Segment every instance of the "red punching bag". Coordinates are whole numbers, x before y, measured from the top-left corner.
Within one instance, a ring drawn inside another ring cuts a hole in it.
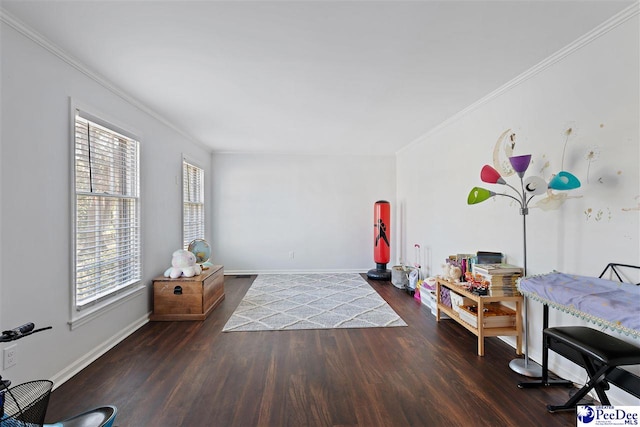
[[[390,280],[391,276],[391,272],[385,268],[390,259],[390,203],[381,199],[374,204],[374,260],[376,264],[376,269],[370,270],[367,275],[370,279],[377,280]]]

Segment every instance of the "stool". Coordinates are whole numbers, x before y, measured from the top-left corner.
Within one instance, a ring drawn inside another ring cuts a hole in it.
[[[552,412],[575,409],[576,404],[592,389],[594,389],[602,405],[611,405],[604,391],[610,387],[604,377],[620,366],[640,364],[640,348],[632,344],[591,328],[579,326],[572,326],[568,327],[555,327],[543,329],[544,348],[552,350],[586,369],[590,380],[573,396],[563,405],[547,405],[548,412]]]

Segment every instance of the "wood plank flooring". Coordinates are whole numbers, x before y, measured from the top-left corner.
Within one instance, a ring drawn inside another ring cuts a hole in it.
[[[116,424],[121,427],[228,426],[385,426],[575,426],[575,413],[548,414],[545,408],[546,403],[561,403],[568,400],[567,388],[518,389],[517,382],[528,379],[509,370],[508,363],[515,355],[515,350],[496,338],[486,338],[484,358],[476,355],[476,337],[452,321],[437,322],[426,307],[389,283],[370,281],[373,286],[409,326],[390,328],[249,332],[220,332],[250,286],[255,276],[248,278],[225,276],[226,299],[204,322],[150,322],[52,393],[46,421],[53,422],[102,404],[114,404],[118,409]]]

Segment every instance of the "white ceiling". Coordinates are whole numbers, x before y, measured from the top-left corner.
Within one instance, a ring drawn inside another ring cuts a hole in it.
[[[635,1],[555,1],[551,0],[521,1],[194,1],[0,0],[0,5],[13,16],[199,142],[217,151],[370,154],[391,154],[569,44]]]

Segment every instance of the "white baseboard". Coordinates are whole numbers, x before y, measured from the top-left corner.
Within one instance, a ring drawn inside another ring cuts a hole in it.
[[[319,270],[226,270],[225,268],[224,275],[248,275],[271,274],[320,274],[343,273],[354,273],[358,274],[362,273],[366,273],[369,269],[341,269]]]
[[[93,349],[89,352],[79,358],[60,372],[56,373],[51,379],[54,384],[54,390],[71,378],[76,374],[89,365],[141,327],[149,322],[149,312],[142,317],[138,319],[120,331],[109,339],[103,342],[100,346]]]

